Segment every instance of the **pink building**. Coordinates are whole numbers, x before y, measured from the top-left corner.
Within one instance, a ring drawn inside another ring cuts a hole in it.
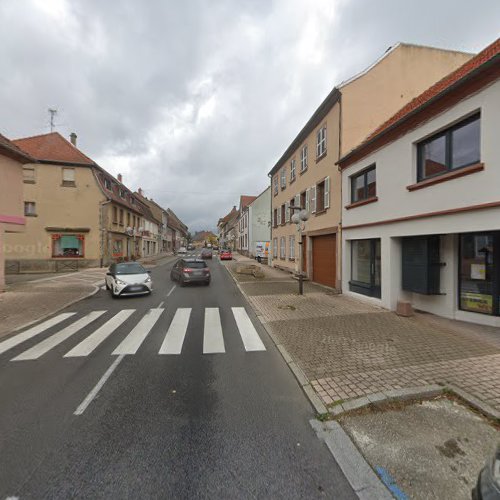
[[[23,232],[25,223],[24,212],[23,189],[23,164],[36,161],[21,150],[5,137],[0,134],[0,292],[5,291],[5,272],[4,249],[4,233],[15,232]]]

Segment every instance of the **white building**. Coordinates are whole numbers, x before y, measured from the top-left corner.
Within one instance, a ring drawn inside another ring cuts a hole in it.
[[[434,85],[399,111],[360,145],[341,159],[343,204],[342,222],[343,260],[342,287],[344,293],[368,296],[384,307],[395,311],[398,302],[410,302],[413,308],[456,319],[500,326],[500,38],[458,69]]]
[[[240,197],[239,216],[237,222],[237,238],[236,247],[239,253],[249,256],[249,238],[250,226],[249,222],[250,220],[249,205],[257,198],[254,196],[249,196],[243,195]]]
[[[249,219],[248,226],[248,255],[253,258],[256,256],[256,248],[257,242],[270,242],[271,236],[271,189],[269,186],[268,188],[255,198],[255,199],[248,207],[248,215]]]

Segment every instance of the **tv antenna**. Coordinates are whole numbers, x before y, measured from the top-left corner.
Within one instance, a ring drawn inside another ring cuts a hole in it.
[[[55,127],[54,118],[57,113],[57,109],[49,108],[48,111],[50,115],[50,129],[51,133],[52,133]]]

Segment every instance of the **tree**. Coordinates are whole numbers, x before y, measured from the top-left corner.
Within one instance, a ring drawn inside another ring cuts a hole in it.
[[[192,243],[193,238],[192,237],[191,232],[188,231],[186,238],[188,244]]]

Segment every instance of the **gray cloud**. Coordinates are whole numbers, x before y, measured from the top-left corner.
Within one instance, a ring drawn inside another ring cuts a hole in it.
[[[48,106],[58,107],[58,130],[67,137],[72,130],[78,132],[80,148],[112,173],[123,173],[125,182],[132,190],[140,186],[156,201],[173,209],[192,229],[211,228],[239,199],[239,194],[257,194],[268,185],[267,172],[333,86],[369,65],[390,46],[401,41],[476,52],[497,37],[500,5],[496,0],[483,1],[480,8],[469,1],[413,2],[356,0],[203,1],[177,2],[164,0],[105,2],[98,0],[3,0],[0,4],[0,59],[3,63],[0,78],[0,106],[3,118],[0,131],[11,138],[48,132]]]

